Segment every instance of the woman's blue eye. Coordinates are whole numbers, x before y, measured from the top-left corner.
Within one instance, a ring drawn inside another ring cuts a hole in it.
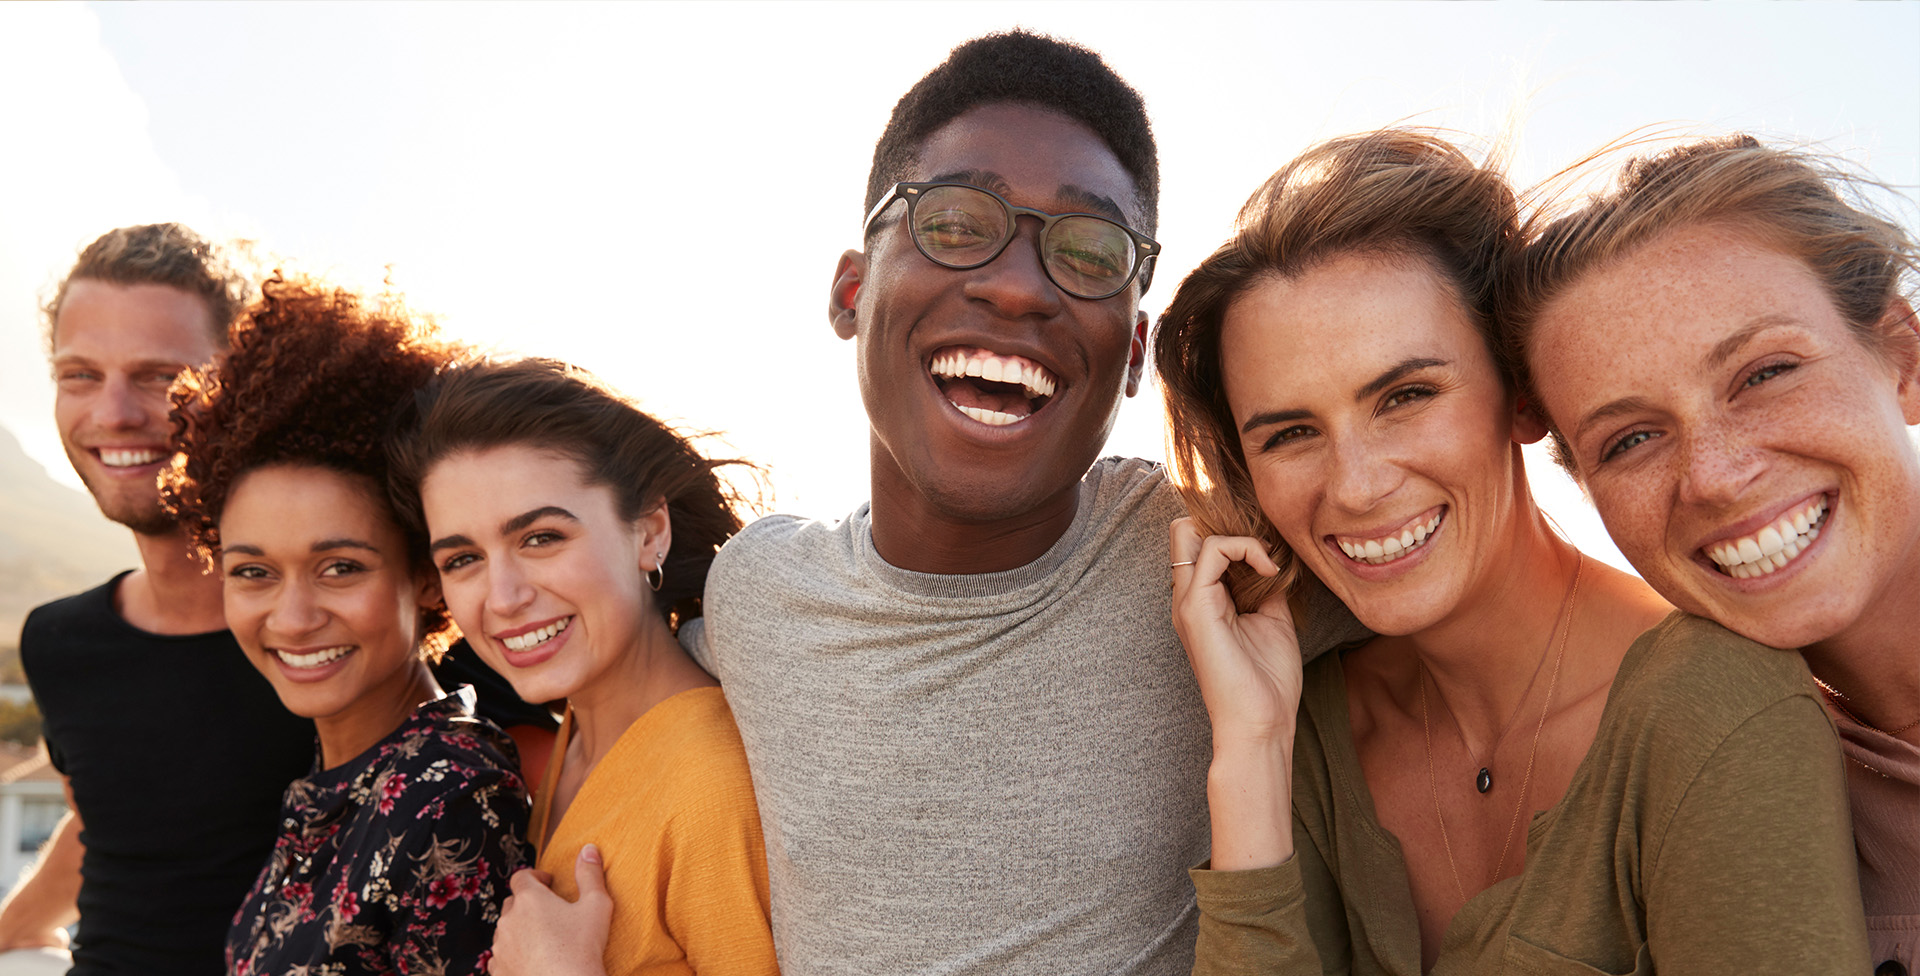
[[[450,572],[466,566],[475,561],[477,557],[470,553],[458,553],[445,560],[440,567],[440,572]]]
[[[1601,459],[1603,463],[1650,440],[1657,436],[1654,432],[1646,430],[1639,430],[1630,433],[1616,441],[1606,449]]]
[[[1776,363],[1767,366],[1763,366],[1747,376],[1743,382],[1743,387],[1754,387],[1796,368],[1796,364],[1788,363]]]

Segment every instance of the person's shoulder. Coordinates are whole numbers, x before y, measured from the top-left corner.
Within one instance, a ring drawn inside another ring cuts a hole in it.
[[[683,691],[655,707],[667,709],[649,747],[664,774],[657,787],[678,791],[674,807],[711,809],[717,806],[753,809],[753,796],[745,748],[724,690],[715,685]]]
[[[1622,664],[1623,674],[1614,693],[1641,717],[1678,714],[1695,726],[1723,727],[1738,724],[1767,707],[1789,698],[1813,696],[1812,678],[1799,652],[1768,647],[1741,636],[1708,619],[1677,611],[1638,637]]]
[[[437,765],[443,768],[483,773],[501,771],[514,774],[517,768],[512,740],[495,723],[473,711],[471,685],[454,691],[441,700],[423,705],[397,748],[398,753],[409,758],[409,764],[417,766]]]
[[[113,614],[113,593],[120,581],[132,571],[128,570],[91,589],[42,604],[30,611],[23,626],[23,644],[26,635],[37,635],[49,629],[72,623],[89,623],[99,620],[102,612]]]
[[[1164,544],[1168,523],[1187,513],[1163,465],[1143,459],[1112,456],[1098,460],[1082,480],[1082,506],[1091,526],[1118,526],[1130,534],[1149,536]]]
[[[1096,461],[1083,479],[1083,485],[1093,491],[1097,498],[1174,508],[1180,507],[1177,493],[1163,465],[1146,459],[1117,456],[1109,456]]]
[[[723,576],[737,567],[756,567],[769,562],[777,563],[807,560],[819,552],[827,550],[849,551],[852,547],[856,525],[868,509],[864,505],[846,520],[824,521],[786,514],[769,515],[753,521],[727,541],[716,556],[713,570]]]
[[[1677,611],[1637,638],[1623,662],[1610,693],[1594,748],[1604,750],[1620,774],[1641,781],[1648,795],[1681,795],[1730,740],[1785,722],[1799,729],[1795,737],[1812,743],[1833,733],[1816,699],[1811,676],[1798,652],[1767,647],[1744,638],[1711,621]]]

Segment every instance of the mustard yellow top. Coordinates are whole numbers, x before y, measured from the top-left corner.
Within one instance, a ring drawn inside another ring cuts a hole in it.
[[[587,778],[548,842],[539,848],[537,866],[553,875],[553,890],[571,901],[578,897],[573,865],[581,848],[590,841],[602,850],[614,910],[604,961],[609,976],[777,974],[778,968],[769,925],[768,875],[763,839],[743,745],[727,702],[718,686],[678,692],[636,719]],[[536,796],[531,835],[536,841],[545,833],[553,791],[573,729],[570,712],[556,737],[555,750]]]

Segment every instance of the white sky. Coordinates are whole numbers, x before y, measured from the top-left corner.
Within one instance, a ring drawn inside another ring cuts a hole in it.
[[[111,226],[177,218],[213,235],[242,235],[348,280],[392,279],[459,338],[580,362],[669,417],[725,432],[733,449],[769,466],[779,510],[837,518],[866,497],[866,421],[856,391],[850,344],[834,339],[823,311],[831,271],[841,250],[856,246],[871,145],[899,94],[964,38],[1017,24],[1071,38],[1098,50],[1146,96],[1160,142],[1163,171],[1160,282],[1144,303],[1156,317],[1180,276],[1226,235],[1233,212],[1260,180],[1314,140],[1402,121],[1447,126],[1485,137],[1518,118],[1515,181],[1529,184],[1632,129],[1655,124],[1706,134],[1741,129],[1823,145],[1904,189],[1909,227],[1920,167],[1920,4],[1042,4],[941,4],[0,4],[0,419],[55,476],[75,484],[58,448],[35,306],[81,246]],[[1577,491],[1538,457],[1530,458],[1537,493],[1585,549],[1619,562]],[[1108,452],[1163,457],[1158,395],[1149,390],[1126,407]]]

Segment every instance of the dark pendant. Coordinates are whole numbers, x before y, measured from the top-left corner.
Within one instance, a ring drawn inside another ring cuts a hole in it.
[[[1492,777],[1489,768],[1482,767],[1479,771],[1475,783],[1476,787],[1479,793],[1484,794],[1488,793],[1492,786]]]

